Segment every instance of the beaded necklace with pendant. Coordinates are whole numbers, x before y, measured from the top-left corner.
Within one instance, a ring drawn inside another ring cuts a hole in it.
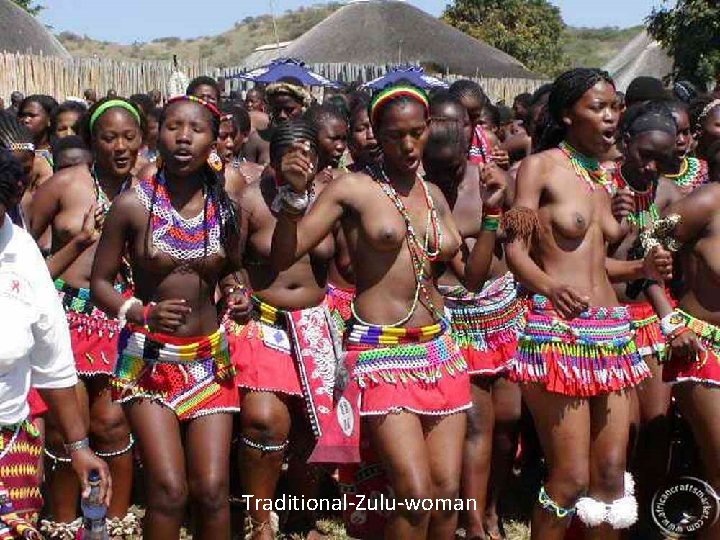
[[[682,192],[687,194],[706,182],[708,174],[707,169],[707,164],[703,160],[693,157],[684,157],[678,173],[665,175],[668,179],[673,181],[681,190]]]
[[[586,183],[590,191],[594,191],[597,187],[601,187],[607,191],[610,195],[613,195],[613,183],[606,169],[600,164],[599,160],[583,155],[571,146],[566,140],[560,143],[559,148],[566,156],[569,160],[573,169],[578,177]]]

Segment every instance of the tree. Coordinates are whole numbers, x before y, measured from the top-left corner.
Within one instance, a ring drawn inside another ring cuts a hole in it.
[[[558,8],[552,5],[546,0],[456,0],[447,7],[442,17],[444,21],[460,30],[497,48],[518,59],[529,69],[545,75],[555,75],[564,63],[561,39],[565,26]]]
[[[26,11],[30,14],[34,16],[38,15],[46,7],[39,4],[34,6],[34,0],[12,0],[14,3]]]
[[[674,7],[665,7],[653,10],[647,20],[649,33],[662,44],[674,60],[674,76],[679,80],[688,80],[704,88],[720,71],[720,2],[705,0],[678,0]]]

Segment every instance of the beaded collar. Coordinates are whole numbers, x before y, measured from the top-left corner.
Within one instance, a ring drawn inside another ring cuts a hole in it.
[[[600,164],[599,160],[583,155],[570,145],[567,141],[562,141],[559,146],[560,151],[568,158],[577,176],[587,184],[589,191],[594,191],[597,187],[602,187],[611,195],[613,195],[613,183],[608,174],[607,170]]]
[[[708,178],[708,169],[707,162],[701,159],[694,157],[684,157],[678,173],[665,175],[669,179],[673,181],[680,189],[685,194],[689,193],[701,185],[707,182]]]
[[[140,181],[135,188],[139,200],[151,215],[151,235],[153,246],[176,260],[194,260],[222,252],[221,229],[225,216],[221,215],[218,202],[211,195],[205,194],[203,211],[194,217],[187,219],[181,216],[172,205],[167,188],[165,177],[161,172],[153,177]]]
[[[622,173],[622,167],[616,168],[613,180],[618,189],[627,188],[631,190],[633,196],[635,209],[627,217],[628,222],[642,231],[659,219],[660,213],[656,204],[657,182],[652,182],[651,186],[645,191],[637,191],[627,182]]]

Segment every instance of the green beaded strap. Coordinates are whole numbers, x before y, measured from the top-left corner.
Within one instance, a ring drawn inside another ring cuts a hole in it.
[[[543,509],[555,515],[559,519],[563,519],[574,515],[576,511],[575,507],[569,508],[562,507],[553,500],[547,493],[544,486],[541,486],[538,496],[538,503]]]

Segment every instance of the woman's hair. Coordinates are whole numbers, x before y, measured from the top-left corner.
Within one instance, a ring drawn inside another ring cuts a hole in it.
[[[468,143],[465,139],[465,134],[461,125],[457,122],[451,119],[433,119],[430,125],[429,132],[428,141],[425,147],[425,156],[432,161],[434,153],[444,148],[450,147],[457,148],[459,153],[465,155]]]
[[[698,132],[702,130],[702,125],[707,117],[716,107],[720,106],[720,100],[709,94],[706,94],[698,97],[689,104],[689,112],[691,127],[694,131]]]
[[[349,118],[350,112],[348,102],[345,96],[341,94],[335,94],[330,96],[324,101],[323,106],[327,105],[328,106],[334,108],[342,117],[345,123],[349,123]]]
[[[329,119],[334,119],[347,124],[348,120],[345,114],[334,105],[328,102],[321,104],[315,104],[310,107],[304,115],[306,119],[314,125],[316,130],[319,132],[324,122]]]
[[[453,82],[449,89],[449,93],[454,97],[459,100],[466,98],[476,99],[482,106],[489,101],[487,96],[479,84],[471,80],[465,79],[461,79]]]
[[[370,97],[365,91],[355,91],[349,95],[348,100],[349,120],[348,122],[351,129],[353,129],[357,121],[357,116],[361,111],[368,112],[370,101]]]
[[[147,94],[132,94],[127,100],[137,105],[143,112],[146,117],[155,106],[153,99]]]
[[[59,105],[55,110],[51,118],[50,130],[53,134],[57,127],[59,115],[68,112],[73,112],[79,114],[77,123],[76,121],[76,126],[81,126],[84,116],[88,110],[84,104],[77,101],[68,100]]]
[[[153,107],[147,114],[146,118],[149,120],[151,118],[158,122],[162,114],[163,108],[161,107]]]
[[[33,136],[27,127],[18,120],[16,116],[5,111],[0,110],[0,146],[10,150],[21,149],[22,146],[28,151],[32,151],[34,147],[33,142]]]
[[[647,131],[662,131],[669,134],[674,138],[677,133],[677,126],[670,110],[664,102],[651,101],[646,103],[637,103],[626,110],[619,126],[620,133],[624,135],[634,136]]]
[[[392,105],[412,103],[420,105],[423,109],[425,118],[429,118],[430,114],[429,101],[426,93],[421,89],[408,85],[395,85],[382,89],[374,94],[370,103],[369,112],[370,121],[374,129],[379,129],[384,119],[385,112]]]
[[[445,107],[449,106],[454,107],[464,108],[460,100],[448,90],[440,90],[432,95],[430,99],[430,115],[433,120],[444,118],[440,111]]]
[[[190,81],[189,85],[186,89],[186,95],[193,95],[197,88],[204,85],[210,86],[214,88],[219,99],[221,92],[218,82],[213,78],[209,76],[198,76]]]
[[[141,134],[145,134],[147,125],[145,116],[140,107],[136,104],[124,98],[115,97],[111,98],[105,98],[101,99],[92,105],[83,119],[81,134],[88,147],[92,148],[92,144],[95,133],[95,128],[99,120],[106,112],[115,108],[124,109],[136,122],[140,128]],[[122,105],[119,104],[108,108],[105,104],[112,101],[125,103]],[[101,107],[105,109],[101,112],[99,116],[95,114]],[[131,110],[136,111],[133,115]]]
[[[543,150],[555,147],[566,137],[566,128],[563,122],[563,116],[567,110],[580,100],[585,93],[598,83],[604,81],[614,87],[614,82],[607,72],[594,68],[575,68],[561,74],[554,82],[550,91],[548,101],[549,122],[544,128],[538,150]]]
[[[221,105],[221,121],[231,120],[236,129],[239,133],[248,134],[251,130],[251,120],[248,112],[242,105],[228,101]]]
[[[277,126],[273,131],[270,142],[270,160],[273,165],[279,162],[293,143],[300,141],[307,141],[310,145],[311,149],[317,152],[317,128],[315,123],[310,119],[305,116],[290,119],[290,120]]]
[[[32,103],[36,103],[40,105],[44,110],[48,116],[52,117],[54,113],[58,106],[57,101],[52,97],[48,95],[39,94],[35,94],[26,97],[21,103],[18,110],[22,111],[27,104]]]
[[[12,153],[11,151],[3,147],[0,147],[0,202],[8,211],[11,205],[20,194],[19,184],[23,182],[25,174],[22,165]]]

